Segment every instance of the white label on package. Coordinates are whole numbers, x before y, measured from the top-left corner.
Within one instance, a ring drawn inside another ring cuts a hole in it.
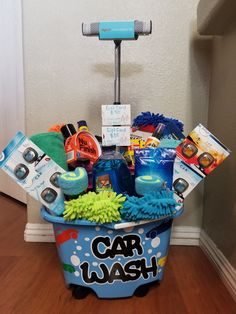
[[[130,125],[131,123],[131,112],[130,105],[128,104],[123,104],[119,105],[102,105],[102,124],[106,126],[126,125]]]
[[[130,146],[130,127],[128,126],[122,126],[120,127],[102,127],[102,144],[106,146],[112,145],[123,146]]]

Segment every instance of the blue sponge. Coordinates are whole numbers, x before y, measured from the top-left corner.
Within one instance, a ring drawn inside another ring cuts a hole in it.
[[[58,184],[61,189],[65,195],[69,195],[71,196],[78,195],[85,191],[88,187],[88,177],[87,173],[85,169],[81,167],[77,167],[74,171],[65,172],[58,177]]]

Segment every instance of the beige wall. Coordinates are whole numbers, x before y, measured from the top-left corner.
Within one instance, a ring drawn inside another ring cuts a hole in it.
[[[236,30],[223,37],[216,37],[214,40],[212,75],[210,87],[210,95],[209,116],[208,125],[215,135],[219,137],[225,145],[231,149],[232,153],[225,163],[214,172],[209,177],[206,181],[205,190],[205,196],[203,216],[203,228],[234,267],[236,267],[236,175]]]
[[[136,19],[153,21],[153,34],[145,38],[141,37],[137,42],[124,42],[122,50],[122,79],[121,94],[123,102],[132,104],[132,117],[143,111],[159,112],[169,116],[173,116],[184,121],[186,135],[199,122],[206,124],[208,106],[209,42],[196,35],[196,14],[197,0],[180,0],[114,1],[102,0],[98,1],[58,0],[23,0],[24,51],[26,106],[26,123],[28,135],[45,131],[50,125],[60,122],[75,122],[79,119],[86,119],[91,129],[97,133],[101,130],[100,105],[113,102],[113,42],[100,42],[95,38],[86,38],[81,35],[81,23],[103,20],[117,20]],[[202,219],[202,185],[187,198],[185,214],[175,224],[190,226],[200,226]],[[39,222],[39,213],[30,200],[28,214],[29,222]]]

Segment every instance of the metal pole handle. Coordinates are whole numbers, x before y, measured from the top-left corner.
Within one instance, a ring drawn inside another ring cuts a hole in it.
[[[114,104],[120,104],[120,77],[121,59],[121,41],[114,41],[115,45],[115,72],[114,89]]]

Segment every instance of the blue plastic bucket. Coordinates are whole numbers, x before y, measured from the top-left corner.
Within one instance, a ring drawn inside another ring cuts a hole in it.
[[[99,298],[119,298],[132,296],[137,288],[148,283],[156,281],[161,281],[163,274],[167,257],[171,233],[172,219],[167,219],[160,221],[155,221],[129,228],[116,230],[114,224],[106,224],[100,225],[82,220],[78,220],[69,222],[65,222],[63,218],[50,215],[43,207],[41,213],[43,218],[47,221],[53,224],[54,233],[58,251],[64,274],[65,281],[67,286],[76,285],[91,288]]]

